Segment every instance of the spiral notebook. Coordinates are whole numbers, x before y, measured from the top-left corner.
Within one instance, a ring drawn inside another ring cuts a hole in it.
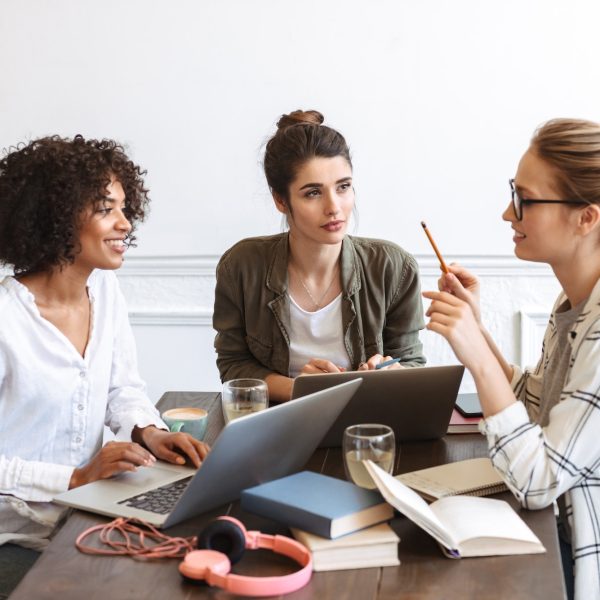
[[[395,478],[419,493],[423,497],[429,500],[436,500],[444,497],[458,495],[485,496],[506,491],[507,488],[500,475],[494,468],[490,459],[485,457],[455,462],[435,467],[420,470],[400,475]]]

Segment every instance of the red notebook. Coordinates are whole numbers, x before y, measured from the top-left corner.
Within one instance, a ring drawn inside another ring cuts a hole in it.
[[[471,433],[478,432],[478,424],[482,417],[470,417],[468,418],[463,416],[454,408],[452,414],[447,432],[448,434]]]

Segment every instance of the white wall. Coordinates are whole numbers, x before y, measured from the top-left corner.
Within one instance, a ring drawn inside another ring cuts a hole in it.
[[[140,229],[139,244],[120,277],[129,300],[140,349],[140,364],[154,398],[167,389],[214,388],[218,382],[212,349],[212,273],[217,257],[240,237],[279,231],[280,227],[260,171],[261,146],[272,132],[278,115],[296,108],[317,108],[325,114],[327,123],[342,130],[352,147],[360,218],[358,234],[392,239],[417,255],[424,270],[424,288],[434,284],[436,267],[418,221],[426,220],[444,253],[482,270],[492,327],[513,359],[520,360],[521,334],[519,312],[544,313],[550,308],[556,289],[547,270],[515,263],[509,227],[498,216],[508,201],[507,184],[535,126],[553,115],[600,119],[599,37],[600,4],[595,0],[510,0],[487,2],[472,0],[335,0],[201,0],[0,0],[0,148],[49,133],[117,138],[127,144],[134,159],[147,168],[153,201],[151,219]],[[424,336],[432,364],[452,359],[444,342]]]

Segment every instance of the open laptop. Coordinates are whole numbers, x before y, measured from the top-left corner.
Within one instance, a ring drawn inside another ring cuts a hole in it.
[[[343,433],[347,426],[360,423],[379,423],[388,425],[394,430],[397,441],[436,439],[446,434],[447,429],[464,371],[463,365],[420,367],[397,369],[306,375],[296,377],[291,398],[297,398],[361,377],[364,382],[319,444],[323,447],[342,445]]]
[[[306,463],[325,434],[361,384],[360,378],[317,392],[232,421],[222,431],[209,454],[198,470],[160,462],[151,467],[141,467],[134,473],[124,473],[113,478],[93,482],[58,495],[55,499],[57,503],[109,516],[139,518],[161,527],[168,527],[238,498],[243,489],[287,475],[302,468]]]

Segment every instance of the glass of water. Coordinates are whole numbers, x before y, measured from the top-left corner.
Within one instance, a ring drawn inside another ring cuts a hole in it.
[[[268,406],[268,389],[265,381],[257,379],[235,379],[224,383],[222,393],[222,406],[225,423],[258,411],[265,410]]]
[[[395,457],[395,438],[393,430],[388,426],[380,424],[358,424],[347,427],[344,432],[343,441],[343,448],[344,462],[347,478],[359,486],[368,489],[375,489],[376,485],[368,473],[362,461],[370,460],[388,473],[392,474]]]

